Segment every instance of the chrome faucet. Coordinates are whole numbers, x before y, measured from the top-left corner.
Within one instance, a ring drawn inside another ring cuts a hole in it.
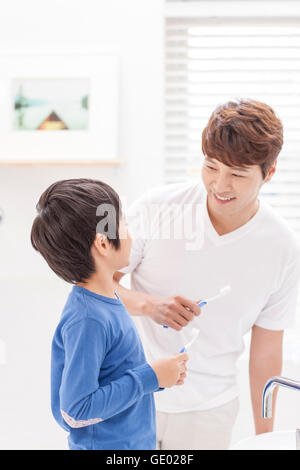
[[[300,391],[300,382],[295,381],[290,379],[279,376],[272,377],[266,382],[263,393],[263,418],[272,418],[272,398],[274,389],[276,386],[280,386],[295,389]]]
[[[262,402],[262,408],[263,406],[262,414],[263,418],[272,418],[272,400],[273,392],[276,386],[280,386],[300,391],[300,382],[292,380],[291,379],[279,376],[274,376],[269,379],[266,383],[264,388]],[[300,451],[300,429],[296,429],[296,449]]]

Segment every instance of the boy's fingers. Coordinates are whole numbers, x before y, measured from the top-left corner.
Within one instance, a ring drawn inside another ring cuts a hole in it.
[[[186,370],[187,369],[186,362],[181,363],[180,361],[178,364],[180,368],[183,368],[181,369]]]
[[[188,352],[182,352],[184,353],[180,353],[175,356],[175,358],[179,361],[187,361],[189,358],[188,354],[186,353]]]

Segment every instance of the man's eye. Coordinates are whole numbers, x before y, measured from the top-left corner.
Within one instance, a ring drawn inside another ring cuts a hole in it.
[[[244,176],[236,174],[231,174],[236,177],[243,178]]]
[[[214,168],[208,165],[206,165],[206,167],[212,170],[215,170],[216,172],[216,168]]]

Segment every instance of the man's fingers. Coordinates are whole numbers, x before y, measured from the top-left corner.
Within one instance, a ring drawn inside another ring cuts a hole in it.
[[[175,303],[171,310],[166,316],[166,323],[170,322],[171,321],[176,322],[181,328],[187,326],[192,319],[193,321],[194,315],[192,312],[188,312],[183,306],[178,303]]]
[[[193,319],[195,315],[194,314],[188,306],[186,309],[186,307],[177,301],[174,302],[176,302],[174,308],[179,317],[180,318],[176,321],[182,321],[180,322],[185,326]]]
[[[201,310],[197,304],[190,300],[184,297],[180,296],[173,296],[173,302],[170,304],[168,313],[166,313],[164,324],[171,327],[176,330],[179,331],[184,327],[188,325],[190,321],[194,319],[195,315],[199,315]]]
[[[200,299],[196,300],[195,304],[196,303],[198,308],[199,308],[200,311],[199,314],[201,313],[201,309],[198,304],[203,301],[203,299]]]
[[[195,315],[199,315],[200,313],[200,308],[197,304],[197,303],[189,299],[182,296],[175,296],[175,300],[181,304],[185,309],[187,308]]]
[[[182,326],[180,324],[173,320],[169,319],[169,320],[165,322],[165,325],[170,327],[176,330],[176,331],[180,331],[182,330]]]

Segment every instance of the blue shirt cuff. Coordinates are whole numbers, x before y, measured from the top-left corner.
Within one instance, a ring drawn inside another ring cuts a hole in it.
[[[145,394],[152,393],[158,389],[159,387],[157,376],[151,366],[147,363],[144,364],[133,369],[133,371],[137,376],[142,385],[144,395]]]

